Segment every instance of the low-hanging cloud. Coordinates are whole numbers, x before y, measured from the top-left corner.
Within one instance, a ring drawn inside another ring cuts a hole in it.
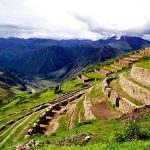
[[[150,22],[148,22],[141,26],[127,29],[120,29],[115,26],[112,25],[110,28],[109,26],[105,27],[103,26],[97,22],[93,18],[86,16],[82,16],[78,14],[70,12],[70,16],[71,15],[76,19],[79,21],[84,22],[82,23],[86,24],[89,30],[89,31],[105,36],[103,37],[116,36],[125,36],[123,35],[130,36],[137,36],[141,37],[150,36]]]
[[[20,0],[0,0],[0,37],[16,37],[29,38],[34,37],[43,38],[66,39],[76,38],[81,39],[91,39],[95,40],[101,38],[112,36],[123,36],[121,35],[136,36],[142,37],[150,40],[150,1],[148,0],[99,0],[60,0]]]

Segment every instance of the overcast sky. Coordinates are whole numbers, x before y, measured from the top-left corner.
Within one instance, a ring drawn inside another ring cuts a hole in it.
[[[150,39],[150,0],[0,0],[0,37],[18,37],[27,38],[34,37],[43,38],[66,39],[70,39],[74,38],[79,39],[92,39],[94,40],[107,37],[116,35],[119,36],[124,35],[135,36],[139,36],[146,39]]]

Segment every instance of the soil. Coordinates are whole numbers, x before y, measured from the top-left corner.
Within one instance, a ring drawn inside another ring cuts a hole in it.
[[[142,109],[137,109],[131,113],[124,114],[119,118],[122,119],[130,119],[143,118],[149,115],[150,115],[150,108],[140,108]]]
[[[110,118],[117,118],[121,115],[120,114],[119,112],[112,109],[111,109],[105,101],[96,101],[91,108],[92,111],[96,118],[107,118],[105,119]]]

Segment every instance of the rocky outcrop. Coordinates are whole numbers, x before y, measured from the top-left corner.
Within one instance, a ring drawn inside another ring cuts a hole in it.
[[[133,66],[130,73],[130,76],[134,79],[145,84],[150,85],[150,69],[146,69],[138,67]]]
[[[137,108],[139,107],[129,101],[128,99],[124,98],[119,96],[116,91],[115,91],[111,88],[109,86],[110,82],[114,79],[117,79],[115,78],[106,78],[103,82],[103,91],[105,95],[115,106],[117,108],[122,112],[125,114],[126,113],[128,113],[133,111]]]
[[[120,75],[120,79],[119,82],[123,90],[129,95],[139,101],[143,104],[148,105],[150,105],[150,91],[147,89],[140,86],[136,84],[130,80],[128,78],[125,74],[121,74],[123,75]]]

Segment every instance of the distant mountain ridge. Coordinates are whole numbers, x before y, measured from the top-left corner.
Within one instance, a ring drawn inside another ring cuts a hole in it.
[[[74,39],[68,40],[41,39],[31,38],[33,39],[5,38],[0,38],[0,66],[1,66],[17,74],[24,76],[28,76],[28,75],[32,76],[39,75],[39,76],[56,79],[65,78],[89,65],[95,64],[117,56],[130,51],[142,48],[150,44],[150,42],[141,38],[137,37],[130,37],[124,36],[119,39],[115,38],[117,37],[113,37],[106,39],[101,39],[96,41],[88,40],[78,40]]]

